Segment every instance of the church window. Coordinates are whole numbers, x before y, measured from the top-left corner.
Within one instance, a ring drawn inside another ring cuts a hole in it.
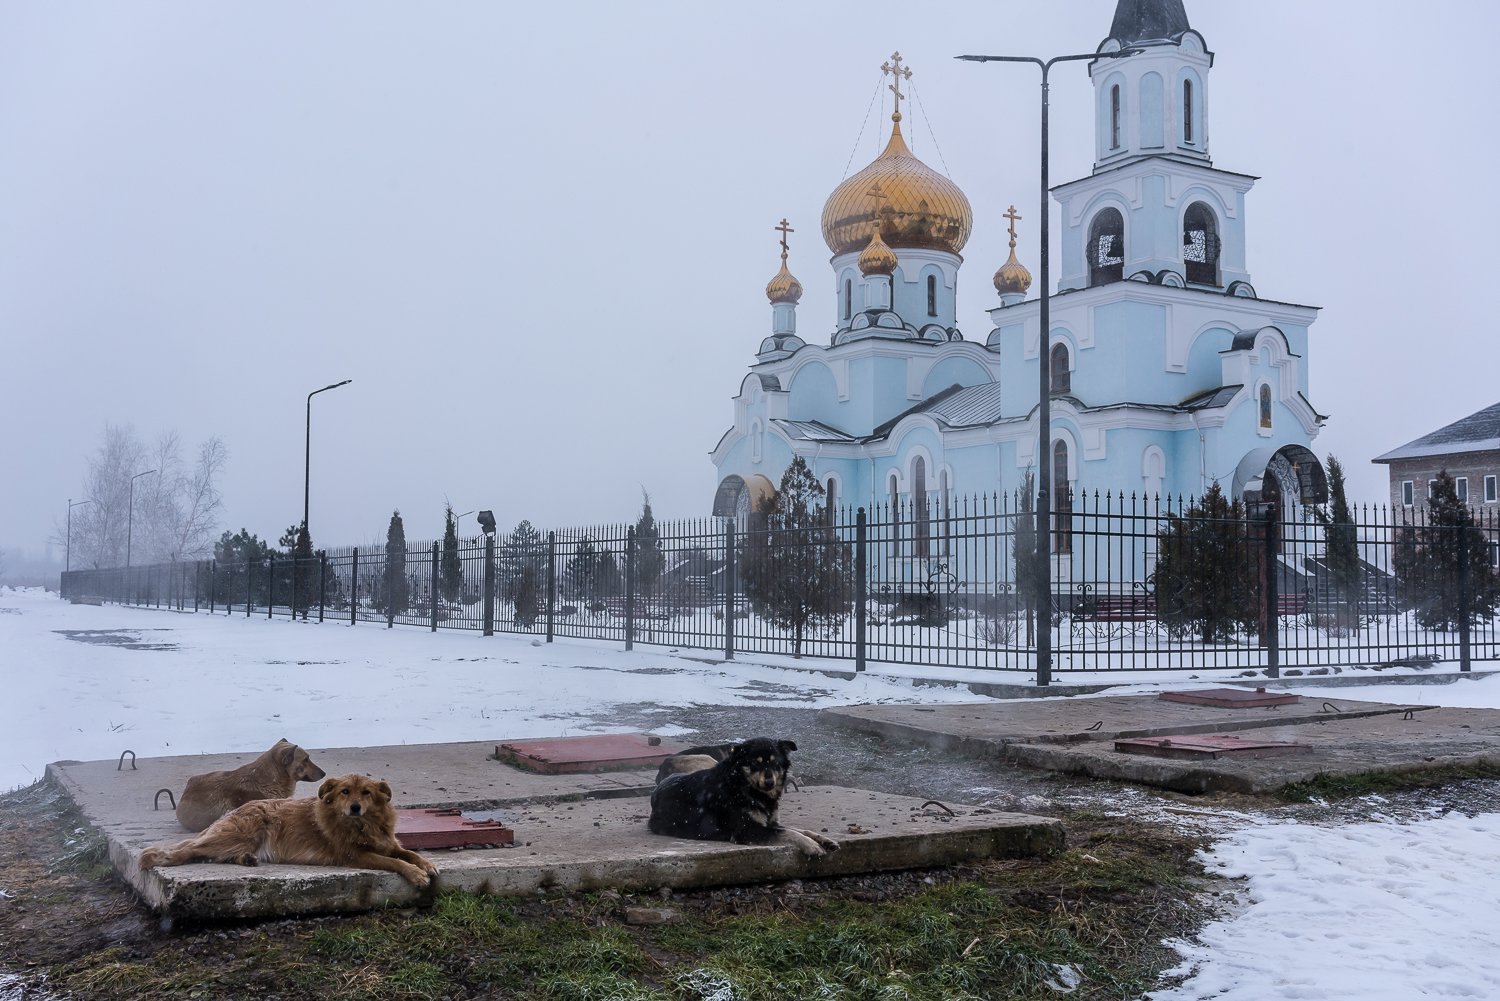
[[[1495,503],[1497,500],[1497,477],[1494,475],[1487,475],[1484,479],[1484,501],[1488,503]]]
[[[1468,503],[1468,481],[1467,477],[1457,477],[1455,480],[1455,492],[1457,500],[1461,503]]]
[[[1089,284],[1093,287],[1122,280],[1124,263],[1123,248],[1124,227],[1123,218],[1117,209],[1107,207],[1093,219],[1088,246]]]
[[[899,486],[897,475],[893,473],[889,479],[889,499],[891,515],[891,540],[893,552],[899,555],[900,549],[900,519]]]
[[[1187,282],[1211,285],[1219,285],[1219,270],[1220,242],[1215,213],[1203,202],[1194,202],[1188,209],[1184,218],[1183,251]]]
[[[1054,395],[1071,393],[1071,378],[1069,349],[1065,344],[1057,343],[1051,347],[1049,370],[1050,392]]]
[[[825,485],[825,508],[826,520],[828,524],[834,524],[836,520],[836,506],[837,500],[836,481],[833,477],[829,477]]]
[[[929,557],[930,525],[930,516],[926,484],[926,463],[923,457],[917,456],[913,466],[913,523],[914,557],[924,559]]]
[[[927,278],[927,313],[929,317],[937,317],[937,304],[936,277],[930,274]]]
[[[1121,97],[1119,84],[1111,87],[1110,96],[1110,150],[1118,150],[1121,145]]]
[[[1401,494],[1403,506],[1408,507],[1414,506],[1414,482],[1410,480],[1406,480],[1401,482]]]
[[[847,320],[852,317],[852,280],[846,279],[844,283],[843,294],[843,318]]]
[[[951,554],[952,534],[951,486],[948,472],[946,470],[941,473],[940,483],[943,523],[943,554],[945,558]]]
[[[1259,391],[1259,427],[1264,428],[1271,428],[1273,424],[1272,401],[1271,389],[1268,384],[1261,384]]]
[[[1193,120],[1193,85],[1191,80],[1184,80],[1183,85],[1183,137],[1185,143],[1194,143]]]
[[[1069,454],[1066,442],[1059,440],[1054,447],[1052,474],[1053,485],[1054,539],[1053,552],[1057,554],[1069,554],[1072,550],[1072,494],[1069,486],[1068,469]]]

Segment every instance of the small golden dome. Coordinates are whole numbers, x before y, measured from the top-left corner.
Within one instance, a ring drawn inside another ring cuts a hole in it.
[[[885,198],[878,211],[879,229],[888,247],[932,248],[958,254],[966,243],[972,227],[972,211],[967,199],[956,184],[915,157],[906,145],[900,129],[900,112],[892,115],[893,127],[887,147],[876,160],[841,183],[828,198],[822,216],[822,230],[826,243],[835,256],[857,250],[870,241],[878,214],[867,196],[873,186],[878,184]]]
[[[870,239],[868,244],[858,257],[858,267],[863,275],[868,276],[876,274],[890,276],[899,264],[895,254],[883,240],[878,229]]]
[[[772,304],[784,303],[797,304],[802,296],[804,290],[802,284],[788,271],[786,254],[783,252],[780,270],[766,286],[766,294]]]
[[[1032,275],[1018,260],[1015,251],[1017,240],[1015,223],[1022,218],[1017,214],[1015,206],[1011,204],[1005,216],[1009,221],[1009,242],[1010,252],[1008,260],[994,275],[993,284],[1000,295],[1016,294],[1025,295],[1032,283]]]
[[[1031,273],[1017,260],[1013,246],[1009,258],[995,274],[993,280],[996,291],[1002,295],[1011,294],[1026,294],[1032,283]]]

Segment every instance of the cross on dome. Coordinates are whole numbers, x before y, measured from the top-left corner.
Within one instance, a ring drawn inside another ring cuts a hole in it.
[[[782,260],[785,261],[788,255],[789,247],[787,237],[789,233],[795,232],[794,228],[790,227],[788,220],[784,217],[774,229],[782,234],[780,240]]]
[[[900,85],[902,79],[911,80],[912,70],[908,67],[902,67],[900,52],[894,52],[888,62],[882,64],[883,75],[894,75],[894,82],[887,87],[895,94],[895,108],[892,118],[896,122],[901,121],[900,103],[906,96],[901,92]]]

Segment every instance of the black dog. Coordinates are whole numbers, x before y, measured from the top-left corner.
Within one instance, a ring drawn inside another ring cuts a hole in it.
[[[655,781],[658,785],[668,776],[687,773],[710,768],[726,759],[736,746],[732,743],[691,747],[678,752],[663,760],[658,770]]]
[[[753,738],[731,748],[725,758],[709,768],[668,775],[660,781],[651,795],[651,814],[648,826],[651,833],[704,840],[719,840],[742,844],[763,844],[780,839],[791,843],[807,856],[816,857],[839,848],[838,842],[816,833],[785,828],[778,823],[777,812],[790,767],[789,752],[797,749],[794,741]]]

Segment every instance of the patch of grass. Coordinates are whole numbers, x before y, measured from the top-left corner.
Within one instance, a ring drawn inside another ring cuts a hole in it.
[[[1276,791],[1278,797],[1289,802],[1308,802],[1319,799],[1332,801],[1420,788],[1435,788],[1468,779],[1500,779],[1500,765],[1488,761],[1435,768],[1371,772],[1353,775],[1319,776],[1307,781],[1289,784]]]
[[[611,894],[508,898],[452,893],[439,896],[430,911],[380,911],[364,915],[183,932],[140,950],[103,949],[48,971],[54,988],[84,997],[185,999],[264,996],[349,1001],[500,997],[560,1001],[779,1001],[808,998],[854,1001],[1003,1001],[1050,996],[1070,987],[1070,1001],[1140,996],[1175,959],[1160,941],[1192,930],[1200,919],[1195,899],[1202,871],[1193,855],[1201,840],[1170,828],[1089,815],[1069,820],[1069,848],[1045,858],[991,861],[957,870],[827,881],[673,896],[678,922],[645,927],[624,924],[623,907],[642,900]]]

